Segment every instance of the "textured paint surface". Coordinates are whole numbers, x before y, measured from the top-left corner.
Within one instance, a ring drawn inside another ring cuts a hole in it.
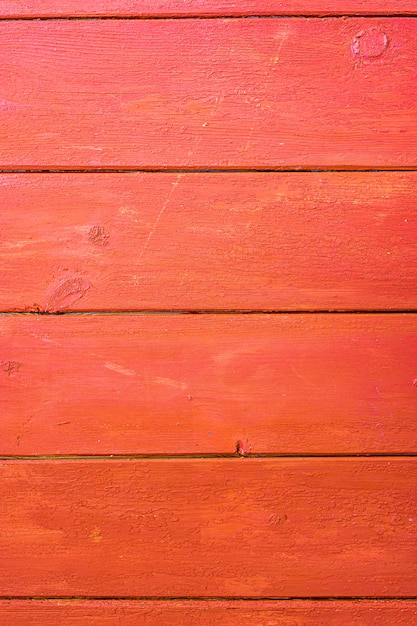
[[[239,626],[413,626],[417,621],[417,429],[416,180],[417,154],[417,39],[416,2],[405,0],[251,0],[61,0],[0,0],[0,303],[0,626],[62,625]],[[82,17],[156,17],[152,19],[86,19]]]
[[[0,553],[3,567],[0,572],[0,587],[4,596],[126,596],[160,597],[168,592],[171,597],[256,597],[417,596],[416,530],[417,508],[417,462],[414,458],[390,459],[195,459],[119,461],[9,461],[0,463]]]
[[[417,318],[413,315],[260,315],[252,315],[30,316],[0,316],[1,353],[0,384],[0,454],[124,454],[279,453],[417,453]]]
[[[417,265],[415,197],[417,193],[417,173],[347,173],[143,174],[5,174],[0,177],[0,263],[2,268],[0,310],[62,311],[67,310],[242,310],[409,309],[417,307],[416,279]]]
[[[417,20],[405,18],[355,19],[265,19],[232,20],[107,20],[8,21],[2,24],[0,66],[2,123],[0,127],[1,169],[165,168],[400,168],[417,166],[417,82],[414,75],[417,50]]]
[[[322,624],[333,626],[414,626],[417,619],[417,601],[324,601],[189,601],[22,601],[0,601],[0,625],[7,626],[14,624],[21,626],[55,626],[59,625],[72,626],[121,626],[138,626],[144,624],[148,626],[227,626],[316,626]]]
[[[12,17],[39,16],[43,17],[54,16],[104,16],[108,15],[123,16],[144,16],[235,15],[296,15],[323,14],[330,15],[363,14],[416,14],[415,0],[241,0],[237,1],[223,0],[83,0],[82,3],[76,0],[0,0],[0,16]]]

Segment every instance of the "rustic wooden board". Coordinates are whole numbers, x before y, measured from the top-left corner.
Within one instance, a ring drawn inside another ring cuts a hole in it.
[[[84,454],[233,454],[238,446],[241,453],[305,454],[310,453],[417,453],[417,407],[417,317],[413,315],[260,315],[14,316],[0,316],[1,355],[0,386],[0,455]]]
[[[415,60],[417,53],[417,20],[405,18],[299,19],[262,19],[216,20],[109,20],[7,21],[2,26],[0,64],[2,123],[0,127],[0,169],[154,168],[409,168],[417,166],[417,82],[415,78]]]
[[[0,177],[0,263],[2,268],[0,310],[230,310],[416,309],[417,249],[415,245],[417,173],[349,173],[136,174],[6,174]]]
[[[62,0],[58,3],[54,0],[0,0],[0,16],[10,17],[89,16],[196,16],[238,15],[335,15],[358,14],[362,15],[377,14],[416,14],[415,0],[241,0],[237,1],[221,0],[85,0],[81,3],[77,0]]]
[[[123,626],[137,626],[142,623],[151,626],[247,626],[316,626],[321,623],[330,626],[389,626],[415,626],[417,611],[417,601],[284,601],[175,601],[107,601],[103,600],[89,601],[36,601],[2,600],[0,604],[0,623],[5,625],[32,626],[55,626],[59,625],[90,626],[99,624],[105,626],[119,626],[123,619]]]
[[[328,458],[304,459],[203,459],[116,461],[7,461],[0,463],[0,552],[1,556],[0,587],[2,596],[11,596],[176,597],[318,597],[385,596],[408,597],[417,595],[416,527],[417,511],[417,459],[389,457],[385,459]]]

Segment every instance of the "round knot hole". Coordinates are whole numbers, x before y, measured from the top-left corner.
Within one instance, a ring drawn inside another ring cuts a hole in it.
[[[389,41],[387,36],[379,27],[374,27],[360,32],[354,39],[352,43],[352,50],[353,54],[365,59],[372,59],[381,56],[387,49]]]

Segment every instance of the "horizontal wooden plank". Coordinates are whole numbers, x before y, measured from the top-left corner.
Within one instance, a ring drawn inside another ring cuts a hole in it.
[[[0,587],[2,596],[187,597],[285,597],[416,596],[417,592],[416,534],[417,504],[417,459],[401,458],[382,459],[197,459],[118,461],[8,461],[0,463],[0,552],[3,566],[0,571]]]
[[[0,316],[1,355],[0,384],[0,455],[82,454],[233,454],[238,448],[241,453],[307,454],[312,453],[417,453],[416,403],[417,399],[417,315],[265,315]]]
[[[77,0],[62,0],[58,3],[54,0],[0,0],[0,16],[9,17],[57,17],[80,16],[192,16],[212,16],[225,15],[229,16],[250,15],[313,15],[317,14],[334,15],[357,14],[361,15],[378,14],[416,14],[415,0],[270,0],[243,0],[232,2],[228,0],[136,0],[85,0],[81,3]]]
[[[104,601],[36,601],[2,600],[0,604],[0,623],[7,624],[13,623],[19,626],[54,626],[58,624],[76,626],[96,626],[98,622],[106,626],[119,625],[122,618],[124,626],[136,626],[144,623],[148,626],[216,626],[253,626],[315,626],[319,623],[329,626],[343,626],[347,623],[351,626],[385,626],[392,623],[396,626],[413,626],[416,620],[417,610],[417,601],[297,601],[206,601],[202,600],[186,601]]]
[[[416,167],[417,117],[417,83],[415,79],[415,60],[417,53],[417,21],[405,18],[358,19],[264,19],[186,20],[147,20],[11,21],[3,23],[0,65],[2,123],[0,127],[0,169],[152,168],[355,168],[364,167],[405,168]]]
[[[1,232],[0,251],[1,266],[0,309],[5,311],[28,310],[240,310],[417,309],[417,249],[415,245],[417,173],[349,173],[134,174],[6,174],[0,177]]]

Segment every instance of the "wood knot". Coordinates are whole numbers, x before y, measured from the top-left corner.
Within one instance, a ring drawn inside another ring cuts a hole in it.
[[[389,41],[387,36],[379,27],[375,27],[365,30],[364,30],[357,34],[352,43],[352,52],[354,55],[366,60],[379,57],[387,50]]]
[[[11,361],[3,360],[5,361],[0,361],[0,367],[3,372],[7,373],[8,376],[10,376],[14,373],[18,372],[22,364],[16,361]]]
[[[104,247],[108,244],[110,235],[109,231],[106,227],[99,225],[95,225],[90,228],[88,233],[88,237],[89,241],[95,245]]]
[[[49,299],[47,309],[49,311],[56,311],[70,307],[86,293],[90,286],[88,282],[79,277],[66,280],[54,289]]]

